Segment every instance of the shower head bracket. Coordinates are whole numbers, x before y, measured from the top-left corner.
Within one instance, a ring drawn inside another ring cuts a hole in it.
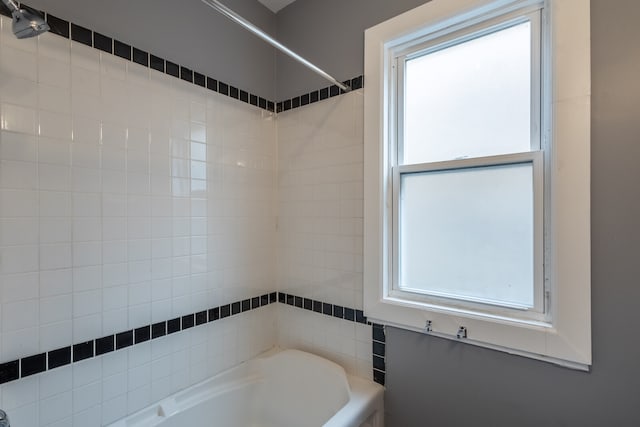
[[[1,0],[11,11],[12,15],[12,30],[14,34],[18,39],[22,39],[36,36],[49,30],[50,28],[44,19],[38,14],[28,10],[19,8],[15,1],[11,0]]]

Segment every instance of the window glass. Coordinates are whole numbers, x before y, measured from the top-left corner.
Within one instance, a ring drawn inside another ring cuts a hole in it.
[[[531,308],[534,304],[534,226],[533,163],[516,164],[402,174],[399,207],[399,286],[401,290],[519,308]]]
[[[529,21],[435,51],[425,51],[405,58],[404,120],[400,164],[414,164],[531,151],[531,25]]]

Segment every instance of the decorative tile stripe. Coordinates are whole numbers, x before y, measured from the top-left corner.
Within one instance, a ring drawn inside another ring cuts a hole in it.
[[[347,93],[334,84],[333,86],[326,87],[289,99],[281,101],[276,104],[276,112],[278,113],[297,108]],[[342,83],[354,90],[360,89],[364,87],[364,76],[360,75],[349,80],[346,80]]]
[[[249,311],[277,302],[277,291],[220,306],[168,320],[148,325],[65,347],[0,364],[0,384],[15,380],[95,357],[195,327],[221,319]]]
[[[382,385],[385,385],[386,368],[386,333],[384,325],[373,323],[372,326],[373,374],[374,381]]]
[[[20,7],[43,16],[50,27],[50,32],[57,35],[105,52],[185,81],[271,112],[283,112],[347,93],[337,86],[332,85],[276,103],[202,74],[183,66],[131,46],[125,43],[57,17],[46,12],[32,8],[24,4],[20,4]],[[353,90],[364,88],[364,76],[362,75],[341,82]],[[0,14],[11,18],[11,12],[6,5],[0,2]]]
[[[276,111],[274,102],[222,82],[170,61],[154,55],[107,36],[67,21],[45,12],[31,8],[21,3],[22,8],[41,14],[50,26],[50,32],[57,35],[133,62],[218,93],[271,112]],[[0,3],[0,14],[11,17],[11,12],[4,4]]]
[[[351,308],[319,301],[281,292],[278,292],[278,302],[281,303],[325,315],[372,326],[372,347],[373,377],[374,381],[385,386],[386,364],[386,336],[384,326],[379,324],[369,322],[362,311]]]

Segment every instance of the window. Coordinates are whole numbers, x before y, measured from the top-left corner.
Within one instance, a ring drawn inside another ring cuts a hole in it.
[[[526,14],[520,13],[502,17],[426,42],[409,41],[392,49],[392,82],[395,86],[396,99],[391,102],[397,121],[390,140],[395,156],[391,156],[393,212],[393,295],[439,304],[468,303],[463,305],[478,310],[493,311],[493,307],[511,308],[515,316],[528,315],[527,310],[543,313],[542,246],[542,196],[543,173],[540,137],[540,10]]]
[[[365,36],[365,76],[368,82],[365,98],[365,311],[368,317],[380,322],[457,339],[457,330],[464,326],[468,342],[522,354],[581,369],[590,365],[589,248],[588,109],[565,98],[559,89],[571,84],[569,70],[588,80],[588,38],[581,38],[588,29],[588,13],[577,23],[570,12],[557,8],[556,1],[433,1],[368,30]],[[571,41],[587,60],[579,72],[560,43]],[[588,85],[572,94],[588,105]],[[577,189],[570,202],[559,195]],[[578,7],[588,8],[588,0]]]

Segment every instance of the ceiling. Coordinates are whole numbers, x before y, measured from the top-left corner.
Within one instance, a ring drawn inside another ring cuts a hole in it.
[[[283,8],[291,3],[292,3],[296,0],[257,0],[261,3],[275,13],[276,13]]]

